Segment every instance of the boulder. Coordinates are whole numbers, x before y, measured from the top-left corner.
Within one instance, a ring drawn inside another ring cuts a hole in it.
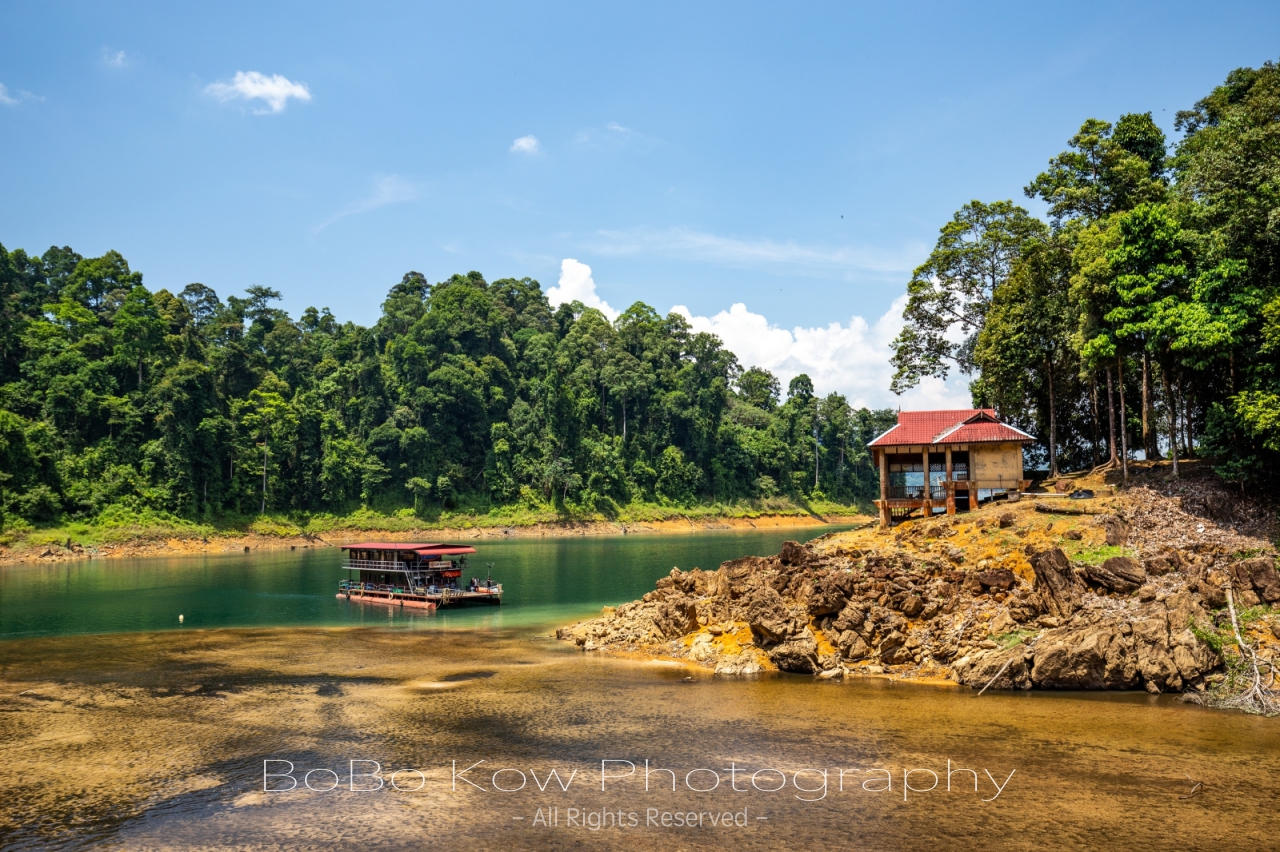
[[[852,575],[841,571],[826,571],[814,577],[807,604],[809,614],[816,618],[841,612],[852,591]]]
[[[1088,575],[1090,580],[1118,593],[1126,594],[1136,590],[1146,582],[1146,574],[1141,564],[1135,559],[1126,556],[1110,557],[1099,565],[1088,566]]]
[[[913,594],[909,594],[902,603],[901,608],[902,613],[909,618],[913,618],[921,614],[924,608],[924,601],[919,595]]]
[[[870,654],[870,648],[860,635],[852,630],[846,630],[840,634],[836,642],[836,646],[847,659],[852,661],[864,658]]]
[[[1069,619],[1076,611],[1086,590],[1084,585],[1075,574],[1064,552],[1057,547],[1035,553],[1031,558],[1031,564],[1036,577],[1036,586],[1045,609],[1048,614],[1064,620]]]
[[[953,671],[958,682],[981,690],[990,683],[990,689],[1030,689],[1032,685],[1031,649],[1027,646],[1020,644],[1002,651],[997,650],[962,658],[953,664]]]
[[[761,557],[749,556],[723,562],[717,573],[721,575],[721,584],[725,593],[735,599],[744,595],[757,583],[759,576],[764,574],[770,568],[770,560]]]
[[[1280,576],[1277,572],[1275,558],[1268,556],[1261,556],[1232,563],[1228,569],[1235,587],[1241,590],[1254,590],[1262,601],[1273,603],[1280,601]]]
[[[1005,529],[1013,526],[1016,521],[1016,517],[1014,513],[1010,512],[1005,512],[998,517],[997,522],[997,526],[1002,529]]]
[[[860,602],[849,601],[832,624],[832,629],[839,633],[849,630],[855,630],[860,629],[866,617],[867,610]]]
[[[1137,686],[1138,671],[1131,638],[1124,635],[1111,624],[1086,623],[1061,627],[1042,633],[1034,649],[1032,679],[1037,687],[1050,689],[1127,689]]]
[[[803,632],[790,639],[777,645],[767,652],[770,660],[782,671],[801,673],[811,673],[820,670],[817,645],[811,632],[806,627]]]
[[[881,653],[881,660],[884,664],[891,665],[907,665],[916,662],[917,652],[913,649],[904,644],[890,649]]]
[[[1107,545],[1114,546],[1122,546],[1127,544],[1130,533],[1130,527],[1125,521],[1114,515],[1104,515],[1099,518],[1098,522],[1104,527]]]
[[[741,603],[737,620],[745,621],[755,635],[761,639],[764,645],[781,643],[797,635],[806,629],[803,614],[792,611],[780,595],[770,587],[764,586],[753,590]]]
[[[1186,564],[1179,551],[1171,550],[1164,553],[1145,557],[1143,561],[1143,567],[1146,573],[1151,576],[1161,576],[1181,570]]]
[[[739,654],[722,657],[715,667],[715,674],[726,676],[744,676],[758,674],[762,669],[754,655],[749,652],[743,652]]]
[[[813,551],[795,541],[786,541],[782,544],[779,554],[779,559],[784,566],[805,566],[815,557]]]
[[[1082,531],[1073,529],[1063,532],[1062,538],[1066,540],[1077,541],[1081,541],[1083,537]]]
[[[1017,579],[1013,572],[1007,569],[991,569],[978,572],[974,575],[979,583],[985,588],[1003,591],[1008,591],[1016,585]]]
[[[1149,617],[1135,618],[1129,623],[1138,673],[1147,691],[1154,693],[1180,690],[1183,683],[1178,667],[1175,662],[1169,636],[1168,621],[1164,614],[1153,612]]]

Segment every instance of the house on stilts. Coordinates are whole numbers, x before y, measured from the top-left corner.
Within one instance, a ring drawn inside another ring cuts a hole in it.
[[[887,528],[895,518],[903,519],[918,509],[925,518],[944,507],[947,514],[974,508],[981,502],[1028,488],[1030,482],[1024,478],[1022,446],[1036,441],[1032,436],[1000,421],[992,409],[965,409],[958,410],[899,412],[898,423],[868,444],[880,474],[879,523]]]

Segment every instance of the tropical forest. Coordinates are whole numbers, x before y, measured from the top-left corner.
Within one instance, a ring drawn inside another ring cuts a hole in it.
[[[685,319],[636,302],[613,321],[576,301],[553,307],[537,280],[459,274],[433,283],[417,271],[389,284],[377,323],[364,327],[312,307],[293,318],[276,305],[281,293],[261,284],[224,296],[202,283],[152,291],[120,252],[87,258],[68,246],[37,253],[0,247],[0,509],[7,538],[61,525],[301,528],[353,518],[371,528],[438,523],[464,517],[500,524],[559,518],[603,518],[781,511],[848,514],[867,508],[879,485],[865,445],[895,422],[897,411],[858,409],[799,374],[784,387],[769,371],[739,361],[714,335],[694,332]],[[973,401],[1036,436],[1027,465],[1051,473],[1160,458],[1206,457],[1225,480],[1244,488],[1280,474],[1280,67],[1239,69],[1176,119],[1180,138],[1171,144],[1148,112],[1089,119],[1024,187],[1029,210],[1013,199],[967,202],[942,228],[935,248],[909,279],[903,331],[893,344],[894,392],[955,372],[970,378]]]

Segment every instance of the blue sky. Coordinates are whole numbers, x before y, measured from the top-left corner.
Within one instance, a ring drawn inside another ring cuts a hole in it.
[[[0,243],[37,252],[57,243],[90,255],[119,249],[153,289],[201,281],[226,296],[254,283],[275,287],[294,314],[308,305],[329,306],[340,318],[372,323],[387,289],[411,268],[437,280],[458,271],[535,278],[561,298],[597,299],[618,310],[640,299],[663,311],[682,305],[698,327],[718,331],[746,363],[765,363],[786,378],[806,369],[819,386],[876,406],[899,402],[887,392],[886,344],[896,331],[893,303],[950,214],[969,199],[1022,198],[1021,189],[1087,118],[1150,110],[1172,139],[1174,113],[1210,91],[1231,69],[1280,57],[1280,4],[1173,4],[436,4],[66,4],[9,2],[4,7],[6,38],[0,64]],[[917,401],[962,402],[965,383],[956,380],[917,391]]]

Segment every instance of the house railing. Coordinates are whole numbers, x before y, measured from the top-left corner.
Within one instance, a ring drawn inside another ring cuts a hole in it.
[[[385,571],[401,571],[405,570],[406,564],[400,561],[384,560],[348,559],[342,565],[342,569],[376,571],[380,570]]]
[[[889,499],[925,500],[925,489],[923,485],[890,485],[887,490]],[[936,483],[929,488],[929,499],[935,501],[945,501],[947,492],[944,486]]]

